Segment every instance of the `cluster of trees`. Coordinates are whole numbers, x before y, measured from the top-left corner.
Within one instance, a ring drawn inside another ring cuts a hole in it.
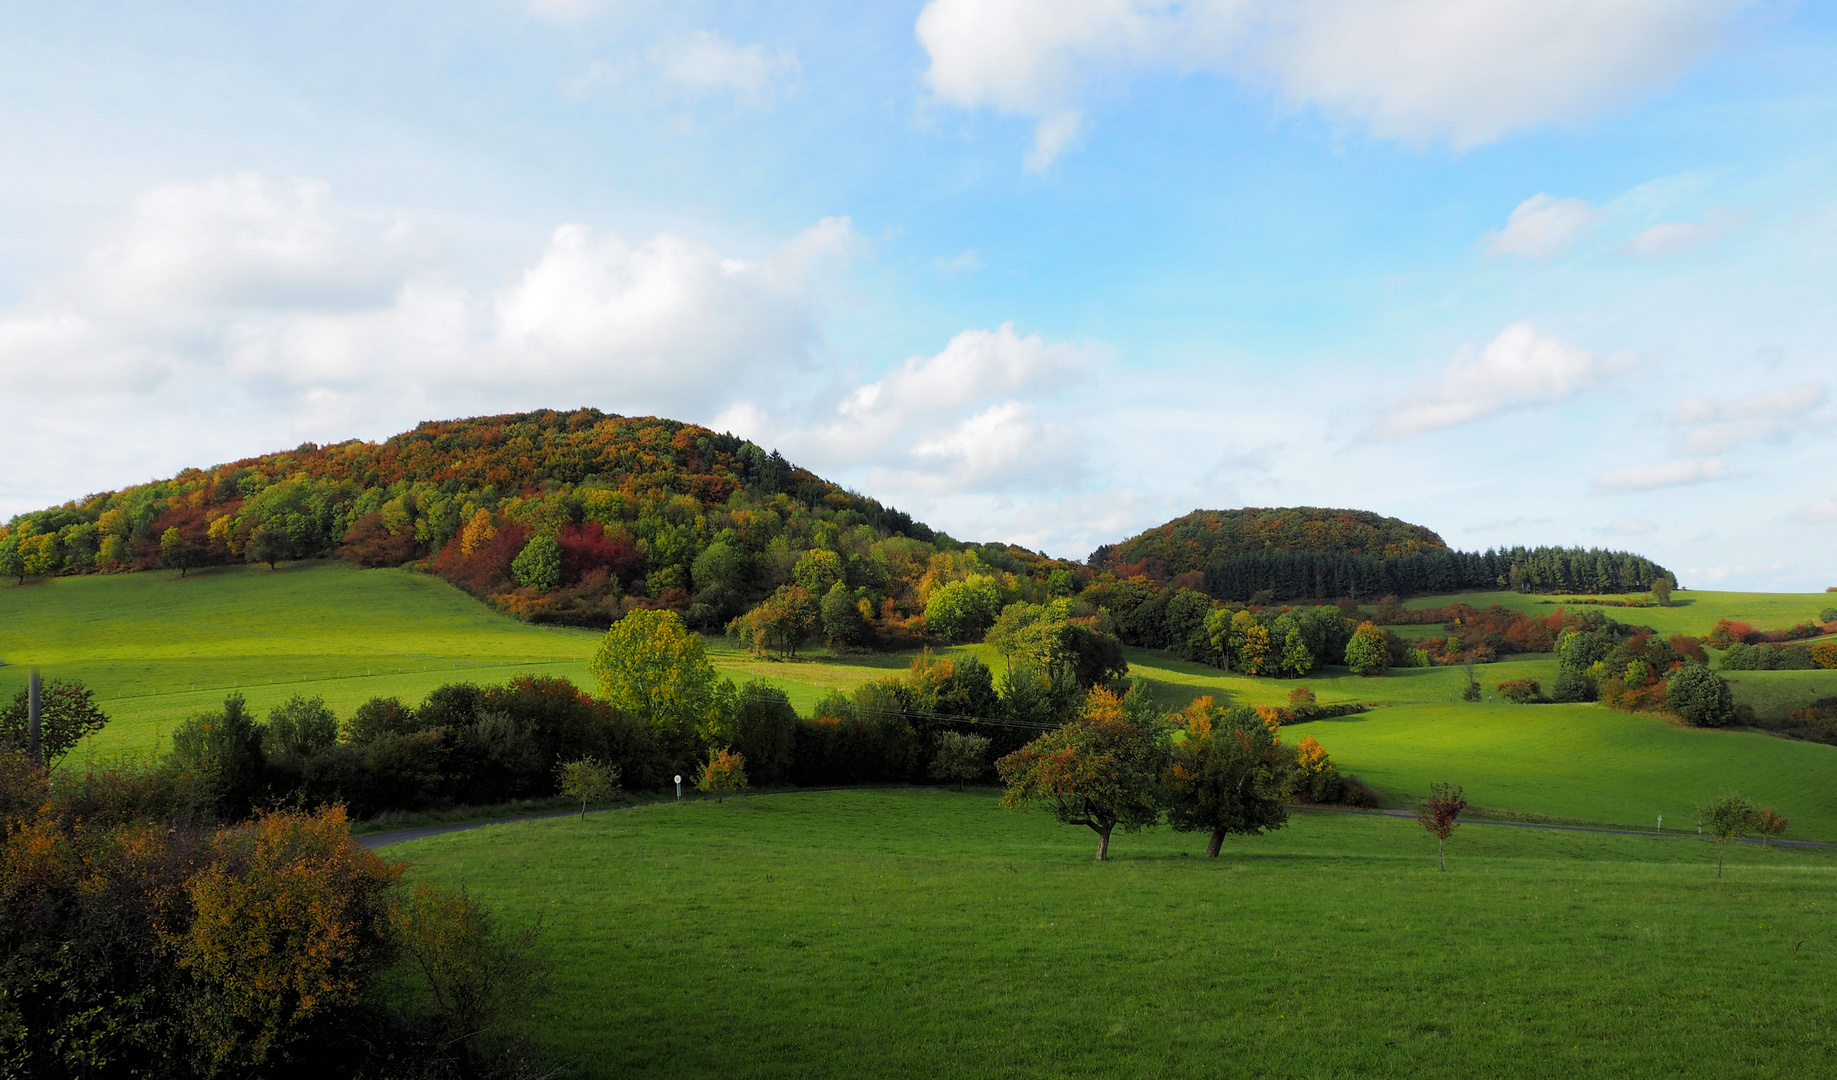
[[[1291,747],[1282,742],[1279,727],[1250,707],[1222,708],[1202,697],[1177,714],[1159,709],[1139,681],[1121,698],[1102,686],[1087,692],[1076,718],[995,763],[1006,789],[1005,807],[1044,803],[1062,824],[1087,827],[1097,835],[1096,860],[1106,860],[1114,831],[1135,832],[1165,820],[1177,831],[1208,833],[1207,856],[1216,857],[1228,835],[1254,835],[1286,825],[1289,800],[1338,801],[1344,789],[1334,765],[1316,741],[1307,736]],[[1183,739],[1174,739],[1175,728],[1183,729]]]
[[[1726,726],[1737,717],[1729,683],[1709,669],[1699,641],[1685,635],[1676,635],[1661,641],[1651,629],[1615,622],[1596,610],[1580,613],[1581,625],[1565,629],[1555,644],[1560,670],[1550,697],[1557,702],[1598,701],[1621,710],[1670,712],[1700,727]]]
[[[1495,549],[1483,553],[1454,551],[1428,529],[1368,512],[1311,508],[1247,509],[1231,511],[1197,511],[1115,545],[1101,547],[1088,559],[1092,570],[1126,580],[1137,578],[1176,588],[1197,588],[1220,600],[1267,604],[1279,600],[1425,595],[1508,588],[1524,592],[1646,592],[1662,581],[1668,589],[1675,580],[1661,567],[1633,553],[1592,549],[1546,547]]]
[[[501,927],[464,893],[403,883],[402,871],[352,841],[342,808],[267,811],[225,826],[191,817],[151,775],[130,770],[52,773],[17,751],[0,752],[0,1054],[9,1076],[487,1077],[512,1074],[533,1057],[512,1026],[541,984],[542,969],[530,952],[531,936]]]

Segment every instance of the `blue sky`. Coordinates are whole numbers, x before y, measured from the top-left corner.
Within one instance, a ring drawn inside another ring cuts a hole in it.
[[[1557,543],[1630,547],[1673,567],[1686,586],[1814,590],[1837,582],[1832,384],[1837,368],[1837,21],[1823,5],[1689,1],[1447,0],[938,0],[874,5],[502,0],[477,4],[11,5],[0,55],[0,396],[10,403],[0,515],[298,442],[385,437],[427,418],[584,404],[729,428],[965,538],[1008,539],[1070,557],[1196,507],[1303,504],[1368,508],[1429,525],[1454,544]]]

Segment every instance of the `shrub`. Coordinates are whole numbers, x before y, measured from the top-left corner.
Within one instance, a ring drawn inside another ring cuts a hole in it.
[[[1808,654],[1812,660],[1819,668],[1828,669],[1837,669],[1837,642],[1831,641],[1820,641],[1808,647]]]
[[[1293,689],[1289,692],[1288,699],[1290,707],[1298,711],[1317,705],[1317,695],[1308,686],[1301,686]]]
[[[1496,685],[1497,692],[1503,697],[1512,702],[1522,704],[1544,703],[1550,700],[1543,695],[1540,684],[1537,680],[1521,679],[1503,680]]]
[[[1698,727],[1717,727],[1727,725],[1734,717],[1732,693],[1727,682],[1702,664],[1687,663],[1674,670],[1667,681],[1667,699],[1673,711]]]
[[[719,806],[727,795],[735,794],[747,788],[748,784],[742,755],[728,749],[722,749],[714,752],[708,761],[701,766],[696,778],[696,787],[704,793],[714,795]]]
[[[930,764],[929,775],[934,779],[959,785],[977,782],[989,772],[988,755],[990,740],[983,736],[941,731],[936,740],[936,751]]]
[[[264,787],[264,760],[261,750],[262,730],[247,710],[245,698],[238,692],[227,696],[220,711],[196,714],[175,728],[167,764],[182,804],[193,814],[205,820],[238,820],[246,816]]]
[[[1581,671],[1565,666],[1559,670],[1551,695],[1553,701],[1559,703],[1575,703],[1591,701],[1595,696],[1595,687]]]
[[[1347,805],[1364,809],[1372,809],[1380,806],[1380,795],[1376,789],[1355,775],[1346,775],[1341,778],[1341,800]]]

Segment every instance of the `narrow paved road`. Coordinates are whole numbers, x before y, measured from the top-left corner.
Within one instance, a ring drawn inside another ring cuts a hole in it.
[[[488,826],[575,816],[576,811],[518,817],[487,819],[360,835],[354,838],[362,845],[373,849]],[[1463,819],[1461,825],[1482,825],[1648,837],[1658,839],[1697,839],[1697,833],[1680,831],[1662,833],[1634,829],[1475,819]],[[1837,844],[1806,840],[1771,839],[1768,843],[1789,846],[1815,848],[1837,848]],[[1326,813],[1362,813],[1357,810],[1307,806],[1293,809]],[[1415,818],[1411,811],[1393,809],[1381,811],[1384,816],[1399,818]],[[587,811],[594,814],[630,808],[630,806],[603,808]],[[748,798],[801,792],[764,792],[753,795],[739,796]],[[1759,838],[1737,838],[1737,843],[1762,844]],[[804,789],[810,791],[840,789]]]

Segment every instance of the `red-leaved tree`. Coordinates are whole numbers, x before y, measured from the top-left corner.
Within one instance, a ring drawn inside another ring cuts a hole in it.
[[[1430,799],[1418,810],[1417,818],[1420,824],[1438,838],[1438,854],[1441,870],[1445,872],[1445,841],[1457,826],[1460,813],[1467,808],[1468,804],[1460,787],[1442,783],[1431,785]]]

